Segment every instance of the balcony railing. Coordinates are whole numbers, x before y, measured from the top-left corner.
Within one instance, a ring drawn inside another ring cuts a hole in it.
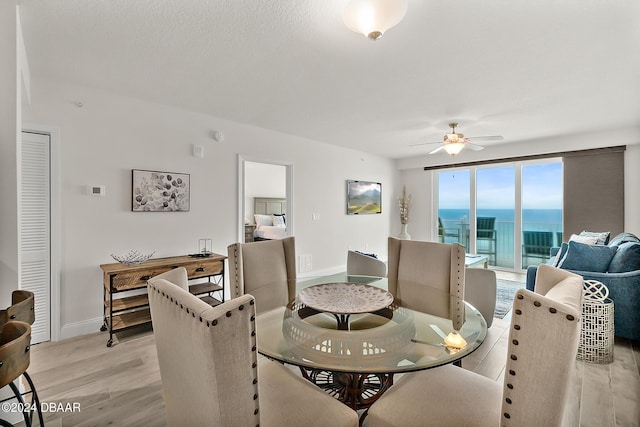
[[[483,239],[476,242],[476,253],[492,253],[489,260],[490,265],[507,268],[514,268],[515,245],[514,234],[514,222],[502,221],[495,221],[495,249],[493,243]],[[523,233],[530,231],[539,231],[551,233],[550,244],[545,240],[546,244],[538,246],[534,252],[522,250],[522,268],[524,269],[529,265],[536,265],[546,262],[549,258],[549,249],[553,246],[559,246],[562,242],[562,223],[538,223],[528,222],[522,224]],[[461,220],[446,220],[442,220],[443,229],[439,231],[440,241],[447,243],[458,242],[469,248],[469,225],[467,221]],[[524,242],[522,236],[520,241]]]

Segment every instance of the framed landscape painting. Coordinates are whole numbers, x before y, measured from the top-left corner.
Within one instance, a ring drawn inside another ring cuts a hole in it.
[[[190,175],[188,174],[141,170],[134,170],[132,172],[132,211],[137,212],[184,212],[190,210]]]
[[[381,193],[382,183],[365,181],[347,180],[347,215],[372,214],[379,214],[382,212],[381,203]]]

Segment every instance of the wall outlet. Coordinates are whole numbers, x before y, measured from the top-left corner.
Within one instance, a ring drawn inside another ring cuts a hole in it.
[[[318,221],[320,219],[320,215],[317,213],[313,213],[312,216],[312,220],[314,221]]]
[[[298,264],[298,270],[300,273],[312,271],[312,255],[308,254],[303,254],[305,255],[299,255]]]

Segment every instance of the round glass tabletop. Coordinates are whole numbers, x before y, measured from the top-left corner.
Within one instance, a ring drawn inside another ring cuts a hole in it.
[[[370,313],[351,314],[349,321],[349,330],[339,330],[337,320],[332,314],[310,307],[297,299],[287,306],[262,313],[256,317],[258,351],[269,358],[306,368],[353,373],[398,373],[425,369],[453,362],[473,352],[483,341],[487,332],[486,322],[478,310],[463,301],[442,291],[425,288],[425,300],[431,301],[433,309],[427,307],[430,313],[404,307],[401,301],[395,301],[392,305]],[[463,307],[464,317],[458,332],[463,339],[462,349],[445,345],[445,338],[455,330],[453,318],[459,317],[460,307]],[[386,279],[371,280],[370,285],[382,288],[386,286]]]

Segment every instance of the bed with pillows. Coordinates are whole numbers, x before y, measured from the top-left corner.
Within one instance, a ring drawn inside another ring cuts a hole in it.
[[[616,336],[633,340],[640,341],[640,239],[632,233],[622,233],[611,239],[609,232],[591,232],[585,231],[577,235],[572,235],[568,242],[564,242],[560,248],[551,248],[548,264],[571,271],[582,276],[586,280],[596,280],[606,285],[609,290],[609,298],[614,301],[614,327]],[[527,270],[526,288],[533,291],[537,269],[537,266],[529,266]]]
[[[254,241],[267,240],[278,240],[287,237],[286,215],[287,207],[287,203],[286,198],[255,197],[254,202],[253,217],[255,228],[253,233]]]
[[[256,226],[254,233],[254,241],[265,240],[275,240],[287,237],[286,222],[286,217],[284,213],[282,214],[254,214],[254,218]]]

